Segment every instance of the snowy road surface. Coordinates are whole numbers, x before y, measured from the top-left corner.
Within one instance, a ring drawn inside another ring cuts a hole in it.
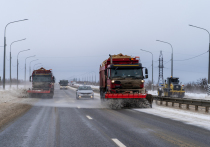
[[[77,147],[80,146],[116,146],[143,146],[150,147],[157,146],[161,147],[166,146],[209,146],[210,142],[209,138],[210,134],[209,127],[208,125],[204,126],[209,122],[209,115],[197,115],[192,112],[182,112],[178,110],[170,108],[166,108],[155,106],[151,109],[135,109],[113,110],[107,108],[101,104],[98,94],[95,94],[95,100],[86,99],[76,100],[75,89],[71,88],[67,90],[60,90],[55,88],[55,94],[53,99],[40,99],[30,110],[0,131],[0,146],[5,146],[9,147],[14,146],[73,146]],[[202,123],[194,123],[199,121]]]

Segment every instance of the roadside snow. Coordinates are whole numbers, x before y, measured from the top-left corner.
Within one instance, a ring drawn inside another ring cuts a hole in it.
[[[85,86],[90,86],[90,87],[95,89],[99,89],[99,86],[91,85],[87,85]],[[74,84],[74,86],[81,86],[85,84],[83,84]]]
[[[22,97],[23,95],[24,90],[29,88],[29,86],[19,85],[17,90],[17,86],[16,85],[12,85],[10,89],[10,86],[9,85],[5,85],[5,90],[3,90],[2,84],[0,87],[0,104],[3,103],[11,102],[15,102],[15,99],[16,101],[18,97]]]
[[[164,118],[168,118],[174,120],[180,121],[184,123],[200,127],[210,130],[210,115],[208,114],[202,114],[194,112],[192,112],[184,110],[171,108],[166,107],[158,106],[153,103],[153,108],[149,109],[134,109],[134,110],[150,114],[159,116]]]
[[[185,93],[185,97],[184,98],[198,99],[209,100],[210,100],[210,96],[206,95],[208,94],[204,94],[190,93]],[[154,91],[149,90],[148,93],[148,94],[157,95],[158,95],[157,91],[156,90]]]

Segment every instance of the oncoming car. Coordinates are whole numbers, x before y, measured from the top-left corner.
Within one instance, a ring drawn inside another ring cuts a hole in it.
[[[77,90],[76,91],[76,99],[83,98],[89,98],[94,99],[94,93],[91,87],[89,86],[79,86]]]

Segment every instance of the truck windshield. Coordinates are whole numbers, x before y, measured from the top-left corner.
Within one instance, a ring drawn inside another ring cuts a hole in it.
[[[178,84],[179,82],[179,80],[177,79],[171,79],[171,82],[175,84]]]
[[[90,86],[81,86],[77,88],[79,89],[77,90],[92,90]]]
[[[59,85],[60,84],[62,86],[67,86],[68,85],[68,81],[67,80],[65,81],[60,81]]]
[[[47,75],[34,75],[33,78],[33,82],[51,82],[51,76]]]
[[[111,77],[113,78],[117,77],[121,77],[125,78],[126,77],[130,77],[139,78],[143,76],[142,69],[111,69]]]

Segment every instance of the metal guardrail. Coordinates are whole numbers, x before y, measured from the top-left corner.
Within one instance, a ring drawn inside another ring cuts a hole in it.
[[[205,108],[205,112],[207,112],[208,114],[210,105],[210,100],[193,99],[189,98],[181,98],[165,97],[153,96],[154,100],[155,100],[157,101],[155,102],[160,101],[161,106],[163,101],[164,101],[166,102],[166,106],[168,106],[168,102],[171,102],[173,107],[174,105],[174,103],[178,103],[179,104],[179,108],[183,107],[182,106],[182,104],[186,104],[186,107],[188,110],[190,105],[194,105],[195,107],[195,111],[198,111],[198,106],[206,107]]]

